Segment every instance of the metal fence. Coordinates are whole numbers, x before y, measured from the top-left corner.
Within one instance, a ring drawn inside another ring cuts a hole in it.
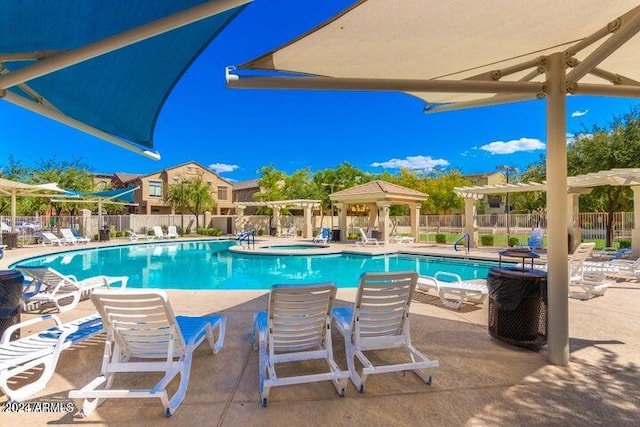
[[[156,225],[165,226],[174,225],[182,229],[183,219],[181,215],[159,215],[103,215],[100,220],[97,215],[85,216],[16,216],[16,231],[21,242],[26,243],[35,240],[39,231],[46,230],[57,232],[61,228],[72,227],[93,239],[101,228],[124,234],[128,229],[140,233],[146,233]],[[493,236],[495,246],[508,244],[507,236],[518,238],[520,243],[525,244],[532,229],[537,228],[547,228],[546,215],[536,213],[507,215],[494,213],[476,216],[479,236],[488,235]],[[445,234],[447,242],[453,242],[463,234],[465,220],[464,215],[422,215],[419,219],[420,242],[435,242],[437,234]],[[608,213],[580,213],[578,220],[583,240],[605,239]],[[198,219],[198,226],[206,228],[218,228],[224,235],[236,232],[235,216],[221,216],[201,215]],[[634,225],[633,212],[616,212],[613,217],[613,235],[616,240],[630,239]],[[267,234],[269,229],[274,227],[273,219],[266,215],[244,216],[242,228],[255,228]],[[353,234],[358,226],[364,229],[372,228],[368,216],[349,216],[347,220],[347,234]],[[410,233],[410,216],[391,217],[393,233]],[[287,228],[294,225],[301,231],[304,226],[304,218],[300,216],[283,216],[281,220],[280,228]],[[322,227],[338,226],[338,218],[315,216],[313,225],[317,231]],[[184,231],[195,231],[196,223],[194,215],[184,215]],[[3,233],[9,232],[10,216],[0,216]]]

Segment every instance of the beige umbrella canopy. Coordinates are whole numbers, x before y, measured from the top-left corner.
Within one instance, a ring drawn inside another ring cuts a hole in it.
[[[361,0],[344,12],[307,33],[275,50],[238,66],[239,72],[227,71],[228,87],[403,91],[427,101],[425,109],[433,112],[533,99],[547,99],[547,183],[549,189],[566,188],[566,94],[640,97],[640,37],[635,37],[640,28],[640,6],[636,0],[605,2],[598,0],[540,0],[536,1],[472,0]],[[547,194],[548,211],[549,359],[552,363],[567,365],[569,359],[567,233],[567,192],[549,190]],[[288,75],[250,76],[249,69],[285,71]]]
[[[70,192],[61,189],[54,183],[34,185],[0,178],[0,196],[11,196],[11,231],[15,232],[16,202],[16,196],[22,196],[47,197],[51,197]]]

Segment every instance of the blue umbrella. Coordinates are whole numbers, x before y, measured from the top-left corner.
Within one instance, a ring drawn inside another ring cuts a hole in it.
[[[8,0],[2,3],[0,20],[0,98],[151,158],[160,159],[159,153],[153,151],[153,132],[158,115],[170,91],[193,61],[210,43],[243,9],[251,0],[105,0]]]

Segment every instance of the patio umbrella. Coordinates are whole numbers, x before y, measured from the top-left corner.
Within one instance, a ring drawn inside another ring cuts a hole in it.
[[[34,185],[23,183],[2,178],[0,178],[0,195],[9,196],[11,199],[11,208],[10,213],[11,217],[10,224],[11,232],[15,232],[16,224],[15,224],[17,200],[17,196],[50,197],[58,196],[62,194],[73,195],[74,193],[60,188],[54,183]],[[0,242],[2,241],[1,234],[0,236]]]
[[[113,0],[6,0],[0,7],[0,98],[118,145],[157,160],[161,157],[153,150],[153,132],[158,114],[172,88],[201,51],[231,22],[250,0],[165,0],[143,1]]]
[[[131,206],[137,206],[138,204],[134,198],[135,191],[139,189],[139,185],[134,187],[131,187],[100,191],[101,192],[77,193],[52,199],[52,202],[77,202],[97,203],[98,207],[98,228],[102,227],[102,211],[103,203],[115,204]]]
[[[344,12],[285,45],[228,71],[228,87],[404,91],[427,101],[425,110],[435,112],[543,98],[547,100],[547,161],[548,205],[549,360],[556,364],[567,364],[569,357],[568,335],[567,192],[553,190],[567,187],[566,151],[566,94],[640,97],[640,38],[634,37],[640,29],[640,7],[637,0],[606,2],[591,0],[517,2],[458,0],[361,0]],[[250,72],[256,69],[287,73],[271,75]],[[640,233],[639,223],[633,233]]]

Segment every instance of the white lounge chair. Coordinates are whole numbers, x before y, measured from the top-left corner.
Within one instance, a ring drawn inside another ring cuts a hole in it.
[[[23,303],[23,309],[27,311],[41,308],[52,302],[61,313],[73,309],[79,302],[81,297],[102,286],[110,287],[116,283],[120,283],[121,288],[126,288],[128,281],[128,276],[96,276],[81,280],[72,275],[65,275],[52,268],[44,266],[36,267],[23,266],[17,265],[16,269],[31,279],[25,288],[22,295]]]
[[[62,234],[63,238],[66,242],[70,242],[71,244],[84,243],[88,243],[89,239],[85,237],[78,237],[74,235],[72,230],[69,228],[62,228],[61,227],[60,232]]]
[[[411,271],[391,273],[363,273],[360,278],[354,306],[345,308],[334,308],[332,312],[336,328],[344,337],[348,365],[352,382],[360,392],[363,392],[368,375],[383,373],[413,370],[427,385],[431,383],[433,369],[439,366],[438,361],[432,361],[411,344],[409,310],[412,296],[416,286],[418,275]],[[369,351],[395,348],[404,349],[410,358],[411,362],[375,366],[363,352]],[[357,372],[355,362],[356,356],[363,366],[361,376]]]
[[[168,226],[168,228],[166,236],[168,238],[175,238],[179,237],[179,236],[177,232],[177,227],[174,225],[170,225],[172,226]]]
[[[175,316],[165,292],[160,290],[97,290],[91,295],[91,299],[102,318],[107,335],[104,351],[101,375],[79,390],[72,390],[68,396],[73,399],[83,415],[89,415],[104,399],[111,398],[133,399],[138,398],[158,398],[162,403],[166,416],[172,415],[184,400],[188,386],[193,352],[206,338],[213,353],[217,353],[223,346],[226,323],[226,317],[222,315],[198,316]],[[163,372],[164,376],[156,385],[149,389],[112,389],[115,374],[133,372]],[[180,380],[174,395],[169,396],[166,386],[179,374]],[[213,333],[217,328],[217,340]]]
[[[573,276],[570,281],[569,286],[571,288],[581,288],[582,292],[570,291],[569,296],[578,299],[587,300],[594,296],[603,296],[606,290],[612,283],[612,282],[605,279],[605,274],[601,271],[587,271],[583,269],[580,277]]]
[[[297,230],[296,226],[293,226],[292,224],[292,226],[288,228],[288,230],[282,233],[281,236],[282,237],[297,237]]]
[[[376,238],[372,238],[368,237],[364,230],[359,227],[355,228],[359,231],[360,236],[360,240],[356,241],[356,246],[365,246],[368,244],[373,244],[377,247],[380,243]]]
[[[62,239],[54,235],[53,233],[45,231],[41,231],[43,232],[40,232],[40,236],[42,243],[42,245],[46,246],[47,245],[56,245],[61,246],[64,244],[73,244],[65,239]]]
[[[167,238],[167,235],[165,234],[160,226],[153,226],[153,237],[157,239],[163,239]]]
[[[397,235],[393,235],[389,237],[390,244],[391,243],[414,243],[415,239],[414,237],[410,236]]]
[[[19,402],[39,391],[44,389],[54,373],[61,352],[75,344],[89,339],[102,332],[103,328],[100,316],[96,314],[63,324],[57,316],[50,314],[36,317],[7,328],[0,340],[0,388],[9,400]],[[57,325],[44,331],[29,335],[14,341],[10,341],[11,335],[18,329],[25,328],[44,321],[52,321]],[[25,379],[30,376],[30,371],[39,366],[43,367],[31,373],[36,377],[35,381],[25,383]],[[17,387],[16,384],[24,384]]]
[[[636,260],[616,259],[603,262],[585,262],[584,267],[586,272],[596,271],[600,271],[607,277],[618,279],[631,280],[640,280],[640,258]]]
[[[464,302],[469,302],[478,304],[484,301],[488,293],[488,288],[485,279],[469,280],[463,281],[458,274],[438,271],[433,277],[427,276],[419,276],[417,283],[417,287],[425,291],[436,290],[444,306],[450,308],[458,310]]]
[[[334,361],[331,336],[331,310],[336,296],[336,286],[331,283],[320,284],[274,285],[270,291],[268,312],[258,312],[254,319],[254,343],[259,348],[259,380],[262,405],[266,407],[271,387],[322,381],[332,381],[339,395],[344,396],[349,373],[340,369]],[[326,360],[329,372],[285,377],[278,377],[275,365],[282,363],[312,360],[321,359]]]

